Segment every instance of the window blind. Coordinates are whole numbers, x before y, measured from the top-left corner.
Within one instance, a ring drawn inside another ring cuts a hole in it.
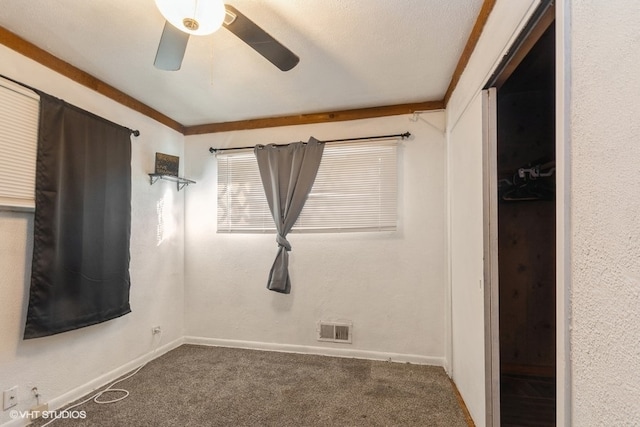
[[[256,159],[252,150],[245,150],[237,152],[217,155],[218,177],[218,185],[217,228],[218,232],[254,232],[276,230],[263,189]]]
[[[397,226],[397,142],[393,140],[351,143],[327,144],[314,185],[303,210],[291,232],[330,232],[395,230]],[[254,154],[251,150],[245,150],[218,154],[218,232],[253,232],[276,231],[266,200]]]
[[[35,177],[39,112],[39,96],[31,91],[5,79],[0,78],[0,208],[34,209],[35,205]]]

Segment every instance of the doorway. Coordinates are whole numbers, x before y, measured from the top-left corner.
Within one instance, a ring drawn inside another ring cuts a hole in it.
[[[511,427],[556,426],[556,274],[555,115],[555,11],[552,2],[546,2],[538,11],[490,81],[484,95],[485,111],[484,187],[485,197],[485,280],[488,284],[485,290],[487,402],[487,425]]]
[[[497,90],[497,208],[499,299],[500,412],[502,426],[555,426],[556,376],[555,266],[556,262],[555,220],[556,210],[555,185],[555,29],[553,23],[546,30],[517,67]]]

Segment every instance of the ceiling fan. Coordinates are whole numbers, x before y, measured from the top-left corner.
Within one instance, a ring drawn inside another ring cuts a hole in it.
[[[155,67],[162,70],[173,71],[180,69],[190,35],[207,35],[212,33],[223,26],[247,44],[282,71],[287,71],[298,65],[299,57],[275,39],[251,20],[232,6],[224,4],[222,0],[155,0],[157,6],[166,20],[159,44],[154,63]]]

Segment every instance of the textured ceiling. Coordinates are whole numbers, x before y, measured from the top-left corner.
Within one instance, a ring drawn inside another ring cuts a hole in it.
[[[187,126],[192,125],[430,101],[442,100],[482,4],[482,0],[230,0],[225,2],[234,6],[299,56],[301,62],[289,72],[280,71],[225,29],[208,36],[190,38],[181,70],[173,72],[157,70],[153,63],[164,20],[151,0],[0,0],[0,25],[21,37]]]

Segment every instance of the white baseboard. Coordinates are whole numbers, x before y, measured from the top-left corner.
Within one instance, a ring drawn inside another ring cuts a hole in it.
[[[319,355],[336,357],[353,358],[425,365],[445,367],[445,357],[433,357],[418,355],[397,353],[381,352],[348,348],[322,347],[284,344],[211,338],[187,336],[183,338],[185,344],[190,344],[210,346],[251,349],[257,350]]]
[[[179,338],[152,351],[132,361],[98,377],[85,384],[70,391],[48,402],[51,410],[60,408],[87,394],[104,386],[121,376],[154,359],[176,348],[184,343],[184,338]]]
[[[184,343],[184,338],[179,338],[139,357],[126,364],[119,367],[92,380],[66,393],[47,402],[49,406],[48,410],[53,411],[57,410],[82,397],[106,385],[127,373],[148,362],[178,347]],[[21,418],[17,418],[3,424],[2,427],[22,427],[29,425],[29,420]]]

